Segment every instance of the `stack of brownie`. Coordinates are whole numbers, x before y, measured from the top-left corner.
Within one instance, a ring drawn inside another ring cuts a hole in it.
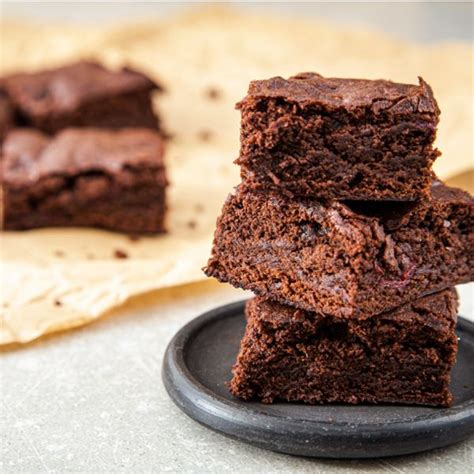
[[[228,198],[217,224],[212,253],[205,274],[257,293],[246,305],[247,324],[230,387],[233,394],[243,399],[300,401],[312,403],[402,403],[446,406],[450,404],[449,380],[457,349],[456,326],[457,296],[454,285],[473,280],[474,200],[466,193],[437,181],[430,168],[439,153],[433,146],[439,114],[431,89],[421,78],[418,85],[406,85],[380,80],[327,79],[310,72],[285,80],[281,78],[252,82],[247,97],[237,105],[242,114],[240,164],[242,182]]]
[[[0,181],[3,197],[2,229],[19,230],[50,226],[90,226],[131,233],[155,233],[164,231],[166,210],[165,193],[167,182],[164,161],[164,145],[160,125],[152,107],[152,93],[162,88],[142,74],[127,68],[117,71],[111,71],[94,62],[83,61],[63,67],[34,73],[17,74],[0,79]]]

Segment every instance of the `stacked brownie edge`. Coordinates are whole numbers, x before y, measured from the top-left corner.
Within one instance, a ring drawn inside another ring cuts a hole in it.
[[[60,67],[28,73],[20,73],[0,78],[0,184],[2,188],[2,229],[19,230],[58,226],[87,226],[134,234],[143,233],[158,233],[166,231],[166,178],[163,130],[152,106],[152,92],[161,90],[160,86],[141,73],[130,69],[110,70],[93,61],[81,61]]]
[[[390,82],[328,78],[305,72],[287,80],[280,78],[252,82],[247,97],[237,105],[242,113],[240,157],[242,182],[227,199],[217,224],[211,257],[205,270],[206,274],[259,295],[247,304],[247,325],[230,388],[233,394],[245,399],[300,401],[311,403],[339,402],[350,403],[405,403],[447,406],[450,402],[449,379],[456,352],[455,324],[457,301],[454,285],[473,280],[474,200],[467,192],[447,187],[436,179],[430,167],[439,154],[433,145],[440,113],[430,87],[420,78],[418,87]]]
[[[33,129],[18,129],[9,133],[2,145],[0,175],[3,191],[3,217],[5,230],[20,230],[47,227],[82,226],[103,228],[128,233],[152,233],[165,231],[165,194],[167,183],[166,172],[163,158],[164,150],[163,139],[155,132],[149,129],[133,128],[110,130],[84,127],[80,128],[68,128],[51,137]]]
[[[456,358],[457,342],[455,331],[457,304],[457,296],[454,289],[448,289],[404,305],[396,309],[365,320],[343,320],[312,312],[304,311],[260,297],[250,300],[246,306],[247,325],[230,388],[233,394],[247,400],[256,398],[268,403],[279,400],[313,403],[403,403],[448,406],[453,398],[449,391],[450,370]]]
[[[420,296],[473,280],[474,201],[467,193],[438,183],[433,184],[431,199],[414,204],[324,201],[288,197],[280,193],[255,190],[242,183],[227,200],[217,224],[212,254],[206,269],[207,275],[285,304],[342,318],[366,318],[395,308]]]
[[[47,69],[30,73],[20,73],[7,76],[1,79],[0,88],[9,100],[9,107],[13,107],[17,125],[33,128],[52,134],[69,127],[79,127],[116,128],[135,127],[159,129],[158,117],[153,113],[151,92],[160,91],[161,87],[139,72],[126,68],[116,71],[112,71],[93,61],[79,61],[74,63],[52,69]]]
[[[240,165],[243,180],[261,189],[275,189],[288,195],[328,199],[396,200],[406,201],[418,200],[429,195],[432,176],[431,165],[440,153],[433,145],[439,118],[439,110],[430,86],[420,78],[419,85],[406,85],[383,80],[376,81],[326,78],[314,73],[302,73],[286,80],[280,77],[250,83],[248,95],[238,105],[242,115],[240,156],[236,162]]]

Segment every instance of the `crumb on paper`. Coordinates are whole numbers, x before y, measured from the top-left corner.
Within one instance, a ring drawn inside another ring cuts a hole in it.
[[[204,141],[202,142],[207,142],[211,140],[213,134],[211,130],[205,129],[198,131],[198,136],[199,140]]]
[[[205,94],[208,99],[215,100],[221,98],[222,94],[220,90],[216,87],[215,86],[211,86],[206,89]]]
[[[56,250],[54,253],[54,255],[61,258],[62,256],[63,258],[65,254],[64,253],[62,250]]]
[[[194,220],[189,220],[187,223],[188,228],[193,229],[195,229],[197,225],[197,222]]]
[[[55,299],[57,300],[54,300],[54,305],[56,306],[60,306],[58,307],[62,306],[62,302],[58,299]]]
[[[131,234],[127,236],[129,240],[129,241],[133,242],[137,242],[141,240],[141,236],[136,234]]]
[[[128,258],[128,254],[124,250],[118,249],[117,248],[114,252],[114,257],[118,259],[126,259]]]

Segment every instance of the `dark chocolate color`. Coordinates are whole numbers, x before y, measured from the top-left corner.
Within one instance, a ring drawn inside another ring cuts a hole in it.
[[[251,83],[247,97],[237,105],[242,114],[240,155],[237,162],[241,167],[242,178],[255,188],[276,189],[290,195],[321,198],[379,200],[415,200],[428,197],[432,176],[431,165],[440,153],[433,147],[439,115],[439,110],[430,88],[420,77],[418,86],[379,80],[363,80],[326,78],[314,73],[303,73],[286,80],[280,77]]]
[[[263,448],[295,455],[340,458],[368,458],[401,455],[439,448],[467,438],[474,433],[474,372],[471,367],[474,356],[474,323],[461,317],[457,320],[457,333],[459,344],[456,363],[452,371],[450,387],[453,397],[452,407],[440,409],[422,405],[364,404],[354,405],[337,403],[316,405],[294,402],[279,402],[264,404],[258,401],[245,401],[231,395],[225,382],[232,378],[231,369],[238,353],[240,341],[245,332],[244,301],[214,308],[189,322],[174,336],[165,353],[162,374],[164,384],[171,398],[182,411],[198,422],[218,432]]]
[[[4,229],[18,230],[50,226],[91,226],[132,233],[164,232],[166,175],[163,159],[164,146],[160,134],[148,129],[137,129],[107,130],[80,128],[63,130],[53,139],[34,130],[19,129],[9,133],[2,146],[0,176],[4,194]]]
[[[8,131],[15,127],[16,123],[15,112],[13,104],[3,88],[0,81],[0,142],[4,138]]]
[[[442,406],[449,406],[453,399],[449,391],[450,371],[455,361],[457,347],[456,328],[457,294],[452,288],[413,301],[394,310],[368,319],[342,321],[320,314],[303,311],[259,297],[249,301],[246,308],[247,326],[241,345],[230,388],[233,394],[246,400],[257,399],[267,403],[277,400],[322,403],[340,402],[353,404],[366,403],[400,403]]]
[[[144,75],[131,69],[125,68],[119,71],[111,71],[94,62],[81,61],[63,67],[32,73],[22,73],[9,76],[3,79],[4,87],[17,109],[21,120],[24,125],[33,127],[48,133],[53,133],[65,128],[82,126],[111,128],[132,127],[142,127],[156,129],[159,125],[152,108],[151,93],[161,88]]]
[[[205,271],[207,275],[254,292],[259,295],[307,310],[345,318],[363,318],[389,310],[425,294],[472,280],[474,276],[474,200],[468,193],[435,182],[430,200],[418,203],[348,201],[344,202],[289,198],[278,193],[257,191],[241,185],[227,200],[217,224],[211,258]]]

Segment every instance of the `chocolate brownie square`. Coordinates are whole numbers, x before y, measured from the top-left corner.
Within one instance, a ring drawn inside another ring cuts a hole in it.
[[[281,400],[290,402],[323,403],[339,402],[352,404],[369,403],[373,404],[394,403],[449,406],[452,400],[449,388],[450,372],[456,358],[457,340],[455,329],[457,305],[457,296],[454,289],[448,289],[423,297],[377,317],[360,320],[338,320],[319,313],[303,311],[260,297],[250,300],[246,305],[247,325],[230,386],[232,394],[247,400],[257,399],[267,403]]]
[[[431,165],[440,153],[433,147],[439,115],[439,110],[430,87],[420,77],[418,85],[400,84],[388,81],[325,78],[316,73],[303,73],[286,80],[280,77],[251,82],[247,96],[237,105],[242,115],[240,156],[237,161],[241,168],[242,178],[255,187],[280,190],[288,195],[334,199],[383,200],[417,200],[428,196],[432,178]]]
[[[54,133],[64,128],[81,126],[113,128],[134,127],[158,128],[158,121],[152,109],[151,92],[162,89],[143,74],[127,68],[117,71],[111,71],[94,62],[82,61],[70,65],[33,73],[18,74],[6,77],[3,82],[6,91],[18,110],[21,119],[24,124],[41,130],[47,133]]]
[[[0,142],[6,136],[7,132],[16,126],[16,122],[14,106],[0,83]]]
[[[287,197],[280,193],[257,191],[241,185],[227,200],[217,224],[211,258],[205,271],[207,275],[277,301],[303,309],[343,318],[361,318],[387,311],[428,293],[473,280],[474,273],[474,200],[468,193],[435,182],[430,200],[416,203],[351,201],[339,202]]]
[[[0,180],[3,191],[4,228],[8,230],[18,230],[42,227],[65,226],[82,226],[97,227],[130,233],[156,233],[165,231],[165,189],[167,184],[163,156],[163,141],[157,132],[147,129],[134,129],[108,130],[79,128],[65,130],[52,138],[30,129],[18,129],[9,133],[2,146],[0,160]]]

